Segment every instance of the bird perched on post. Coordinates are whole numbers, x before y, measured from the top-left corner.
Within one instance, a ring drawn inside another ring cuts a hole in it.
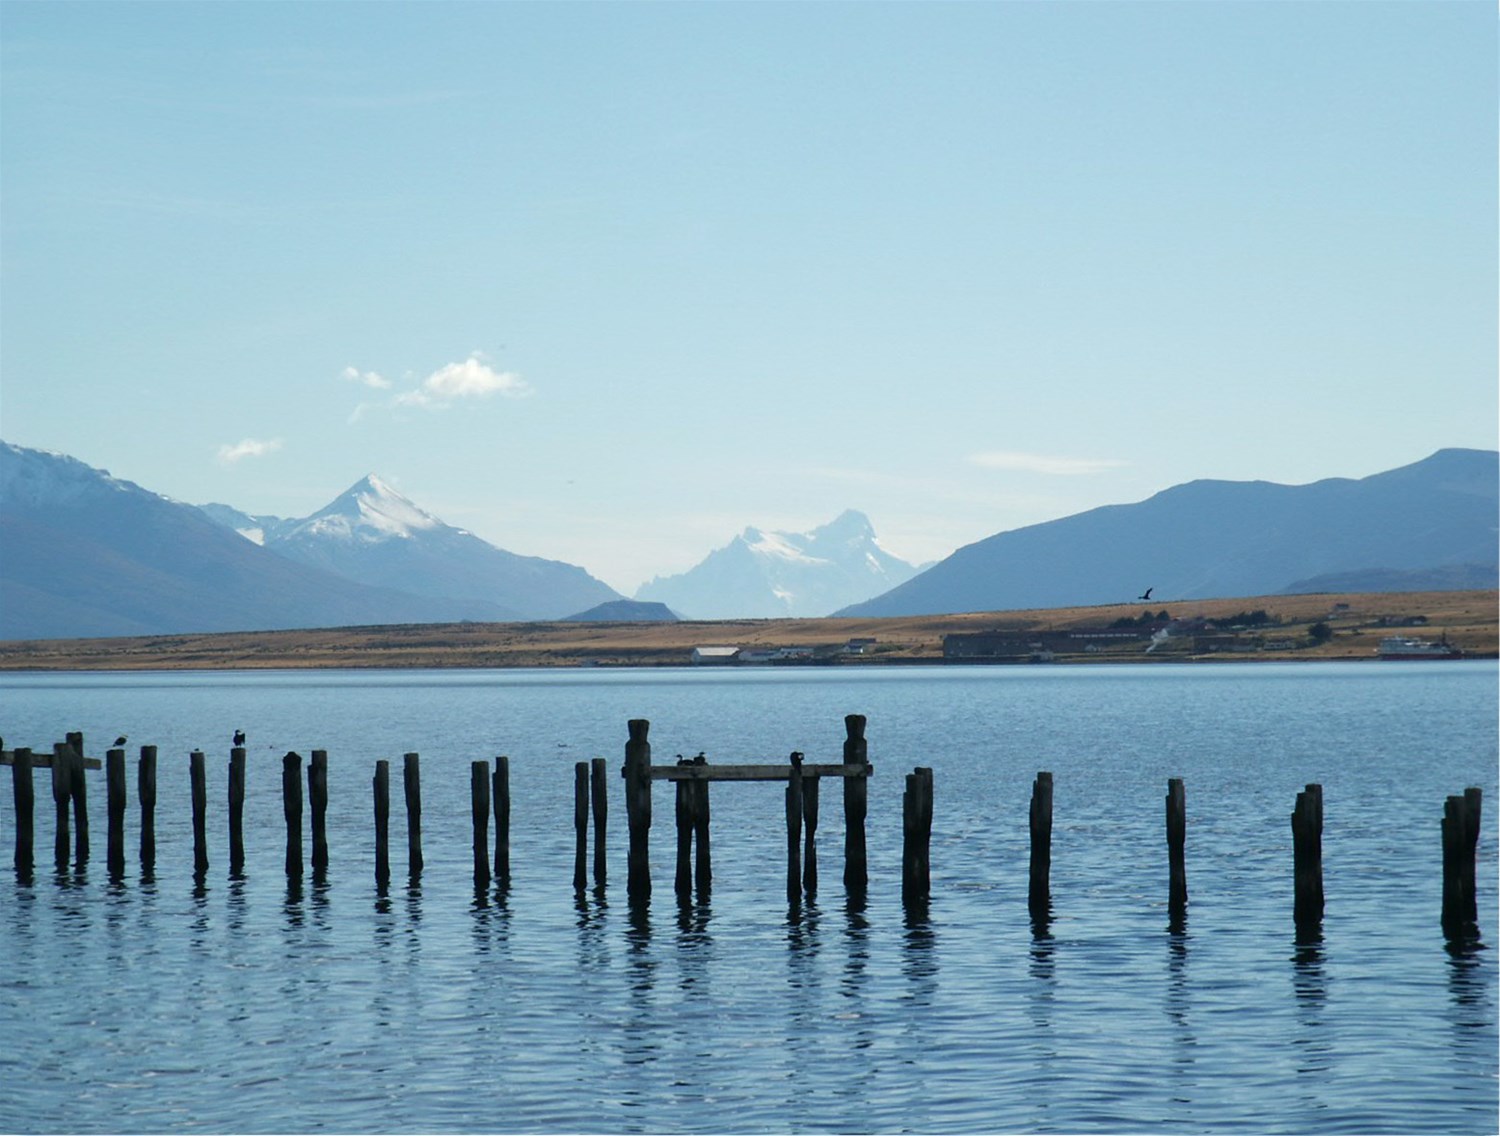
[[[803,762],[804,754],[799,751],[792,751],[790,755],[790,760],[793,767],[800,769]]]
[[[245,743],[246,737],[243,730],[238,729],[234,732],[233,739],[233,745],[236,747],[243,747]]]
[[[127,738],[125,735],[121,735],[116,738],[113,744],[114,747],[122,747],[127,743]]]

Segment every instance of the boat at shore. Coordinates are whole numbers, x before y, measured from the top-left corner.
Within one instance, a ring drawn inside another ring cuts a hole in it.
[[[1378,658],[1397,660],[1426,659],[1457,659],[1463,657],[1463,652],[1445,641],[1435,642],[1404,636],[1392,636],[1383,639],[1377,649]]]

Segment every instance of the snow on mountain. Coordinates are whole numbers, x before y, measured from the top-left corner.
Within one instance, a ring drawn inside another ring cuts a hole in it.
[[[918,569],[881,549],[868,517],[851,509],[829,523],[806,533],[769,532],[752,526],[684,574],[654,578],[637,591],[636,600],[662,602],[688,619],[818,617],[889,590],[913,576]]]
[[[273,539],[297,524],[297,520],[278,517],[273,515],[250,515],[225,504],[211,503],[197,507],[212,520],[224,527],[231,529],[255,544],[264,545],[268,539]]]
[[[397,589],[424,596],[481,601],[504,610],[512,619],[559,619],[622,596],[578,566],[504,551],[467,531],[444,523],[371,473],[320,510],[266,536],[267,547],[291,559],[371,585]]]

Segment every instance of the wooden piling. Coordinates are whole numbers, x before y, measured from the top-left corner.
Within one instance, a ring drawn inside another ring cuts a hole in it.
[[[868,875],[865,826],[867,811],[868,779],[864,777],[844,777],[843,782],[843,794],[845,825],[845,854],[844,883],[847,890],[855,894],[863,893],[868,884]],[[869,765],[865,735],[866,717],[852,714],[845,717],[846,737],[843,747],[843,760],[845,764]]]
[[[382,886],[388,884],[390,877],[389,846],[389,829],[390,799],[389,778],[390,762],[384,758],[376,761],[372,783],[375,832],[375,873],[377,885]]]
[[[1033,919],[1042,920],[1049,918],[1051,913],[1050,894],[1051,839],[1053,815],[1053,774],[1047,771],[1039,771],[1034,781],[1030,809],[1030,859],[1028,905]]]
[[[674,813],[676,848],[674,891],[680,897],[690,896],[692,879],[691,864],[691,847],[693,831],[692,807],[693,783],[688,781],[675,782]],[[686,765],[689,761],[679,757],[677,765]]]
[[[312,850],[311,865],[315,873],[326,872],[329,864],[329,856],[326,831],[326,821],[328,800],[327,751],[315,748],[311,753],[307,772],[308,780],[308,797],[311,813]]]
[[[573,881],[575,891],[584,891],[587,885],[587,854],[590,788],[589,784],[590,768],[588,761],[575,762],[574,797],[575,858]]]
[[[648,900],[651,893],[649,854],[649,832],[652,821],[651,792],[651,750],[649,742],[649,720],[635,719],[628,722],[628,740],[625,747],[624,777],[629,841],[627,868],[627,892],[632,901]]]
[[[508,889],[510,885],[509,839],[510,825],[510,808],[509,765],[508,756],[497,756],[493,780],[493,798],[496,826],[494,878],[502,889]]]
[[[71,793],[75,834],[75,865],[82,868],[90,859],[90,839],[87,800],[87,786],[85,771],[83,734],[79,732],[71,732],[66,735],[72,753],[68,768],[71,785]]]
[[[488,839],[488,824],[490,812],[490,771],[489,762],[485,760],[471,761],[471,809],[473,832],[474,879],[476,888],[487,888],[491,878]]]
[[[600,888],[605,886],[607,873],[606,854],[606,824],[608,804],[607,783],[607,761],[603,758],[595,758],[590,761],[591,787],[591,800],[594,830],[593,878],[595,887]]]
[[[126,787],[125,752],[123,748],[111,748],[106,753],[106,776],[108,832],[107,837],[107,869],[112,879],[123,877],[125,861],[124,817],[126,808]]]
[[[207,850],[206,823],[206,760],[203,752],[194,750],[190,754],[189,764],[193,836],[194,840],[194,873],[200,877],[207,872],[209,865]]]
[[[1185,790],[1183,778],[1169,778],[1166,802],[1166,831],[1169,865],[1169,919],[1174,923],[1180,922],[1185,916],[1188,899],[1185,864]]]
[[[230,752],[227,790],[229,821],[230,865],[229,869],[231,878],[239,878],[243,873],[245,856],[243,829],[243,816],[246,782],[246,750],[242,747],[233,747]]]
[[[903,800],[903,860],[902,887],[903,903],[924,902],[930,897],[930,840],[932,821],[932,771],[930,767],[918,767],[907,776]]]
[[[712,888],[712,875],[710,841],[710,798],[708,781],[696,781],[690,783],[694,791],[692,802],[692,817],[695,846],[695,884],[700,901],[706,899]]]
[[[801,853],[802,849],[801,830],[803,815],[803,779],[799,760],[793,764],[788,781],[785,796],[787,836],[787,878],[786,887],[788,904],[796,904],[800,902],[802,891]]]
[[[1299,932],[1313,932],[1320,926],[1324,911],[1321,854],[1321,841],[1323,821],[1322,786],[1317,784],[1308,784],[1303,792],[1298,793],[1291,818],[1294,858],[1294,922]]]
[[[802,804],[804,835],[803,868],[803,891],[810,901],[815,898],[818,888],[818,870],[816,844],[816,833],[819,816],[819,796],[820,778],[815,775],[802,777]]]
[[[1462,795],[1449,796],[1446,800],[1442,822],[1443,879],[1441,921],[1445,934],[1452,939],[1472,935],[1477,929],[1477,897],[1475,893],[1475,859],[1481,819],[1482,790],[1472,786]]]
[[[424,865],[421,844],[421,808],[419,755],[413,752],[404,754],[403,773],[408,832],[408,858],[409,876],[414,880],[421,875]]]
[[[56,819],[54,846],[54,862],[57,870],[62,871],[68,867],[72,844],[70,826],[72,795],[71,763],[73,750],[67,742],[54,743],[51,771],[51,780]]]
[[[23,747],[15,750],[12,756],[12,773],[15,808],[15,849],[14,864],[16,871],[24,876],[30,876],[34,869],[34,804],[33,757],[31,749]]]
[[[154,872],[156,852],[155,847],[154,819],[157,796],[157,746],[143,745],[140,749],[138,765],[138,797],[140,812],[140,861],[143,875],[149,878]]]
[[[284,756],[282,785],[286,828],[286,846],[285,869],[289,879],[300,880],[303,873],[302,817],[303,799],[301,768],[302,759],[298,753],[291,751]]]

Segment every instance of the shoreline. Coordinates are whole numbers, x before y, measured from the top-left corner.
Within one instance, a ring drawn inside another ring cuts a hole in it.
[[[1225,620],[1252,612],[1264,613],[1267,622],[1250,626],[1214,626],[1212,635],[1182,634],[1163,641],[1148,655],[1142,639],[1056,652],[1039,664],[1022,657],[944,659],[943,638],[950,634],[1056,638],[1074,630],[1107,628],[1121,620],[1139,620],[1148,609],[1138,604],[865,619],[800,619],[609,623],[562,622],[417,624],[279,631],[197,633],[108,638],[0,641],[0,671],[33,672],[428,668],[432,669],[685,667],[707,669],[909,665],[1104,665],[1128,661],[1167,664],[1270,661],[1376,661],[1379,641],[1390,634],[1446,641],[1461,649],[1465,660],[1500,658],[1500,592],[1482,590],[1458,592],[1312,594],[1152,602],[1180,621]],[[765,662],[693,663],[694,647],[731,646],[753,651],[794,650],[808,657]],[[1318,643],[1309,632],[1318,623],[1328,624],[1329,638]]]

